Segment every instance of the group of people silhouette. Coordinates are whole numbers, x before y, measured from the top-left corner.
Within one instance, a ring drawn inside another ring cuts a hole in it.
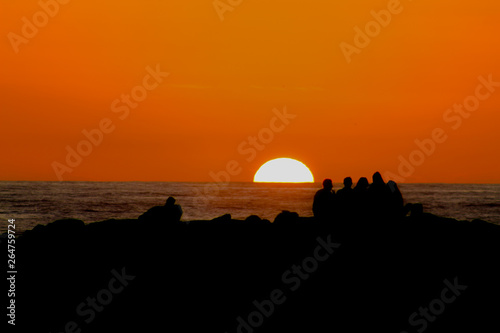
[[[414,211],[410,204],[404,207],[404,201],[401,193],[396,183],[392,180],[386,183],[379,172],[374,172],[371,185],[365,177],[361,177],[353,188],[352,177],[346,177],[343,182],[344,187],[335,192],[333,189],[333,183],[331,179],[325,179],[323,182],[323,188],[316,192],[312,208],[314,217],[319,220],[355,217],[368,218],[372,217],[395,218],[405,216],[411,208],[413,215]],[[175,198],[169,197],[163,206],[157,206],[153,207],[139,217],[139,220],[158,223],[169,221],[176,223],[180,222],[183,212],[181,206],[175,203]],[[277,221],[284,217],[281,213],[277,218]],[[287,219],[291,219],[288,215]]]
[[[328,219],[351,216],[358,217],[365,217],[369,216],[378,217],[395,218],[403,216],[407,213],[402,195],[396,183],[392,180],[386,183],[379,172],[375,172],[372,177],[372,182],[370,185],[366,177],[361,177],[353,188],[352,177],[346,177],[343,182],[344,187],[336,192],[333,189],[333,184],[331,179],[325,179],[323,182],[323,188],[316,192],[312,208],[314,216],[319,219]]]

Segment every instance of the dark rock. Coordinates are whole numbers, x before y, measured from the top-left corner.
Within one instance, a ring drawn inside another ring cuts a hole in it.
[[[361,332],[366,331],[415,332],[422,327],[409,323],[409,318],[422,307],[439,309],[443,291],[450,283],[466,286],[451,303],[443,303],[444,309],[433,321],[427,320],[426,332],[499,332],[498,314],[500,309],[500,273],[497,268],[500,254],[500,227],[478,220],[471,223],[421,213],[391,221],[358,219],[318,221],[313,218],[303,218],[292,212],[282,211],[271,224],[254,215],[243,221],[232,220],[229,214],[210,221],[195,221],[174,227],[145,228],[142,220],[109,220],[85,225],[82,221],[69,220],[57,221],[44,227],[36,227],[19,238],[17,294],[17,328],[24,332],[62,332],[69,321],[74,321],[83,332],[100,332],[170,330],[181,328],[185,332],[240,332],[256,332]],[[248,323],[249,317],[256,327],[243,328],[242,320]],[[97,310],[88,305],[89,299],[97,303]],[[451,297],[450,291],[443,294]]]

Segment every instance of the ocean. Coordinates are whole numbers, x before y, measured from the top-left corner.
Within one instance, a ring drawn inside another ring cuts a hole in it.
[[[292,184],[218,183],[160,182],[43,182],[21,181],[0,181],[0,233],[6,232],[8,219],[15,219],[18,234],[39,224],[47,224],[58,219],[70,218],[80,219],[87,223],[113,218],[117,219],[136,218],[152,206],[163,205],[168,196],[175,197],[183,210],[182,220],[208,220],[229,213],[234,219],[243,219],[253,214],[273,221],[277,214],[284,210],[297,212],[300,216],[312,216],[311,208],[314,194],[321,186],[320,184]],[[399,184],[400,188],[406,203],[422,203],[425,211],[441,216],[465,220],[481,219],[500,225],[500,184]],[[334,190],[340,189],[342,184],[334,184]]]

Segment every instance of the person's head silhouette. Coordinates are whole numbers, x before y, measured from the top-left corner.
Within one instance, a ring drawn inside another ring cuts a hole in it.
[[[333,188],[333,184],[331,179],[324,179],[323,183],[321,184],[323,184],[323,188],[327,190],[331,190]]]
[[[392,180],[389,180],[387,184],[387,185],[393,194],[395,192],[400,192],[398,187],[396,183]]]
[[[358,181],[356,185],[356,188],[359,189],[366,189],[368,187],[369,183],[366,177],[361,177]]]
[[[352,180],[352,178],[351,177],[348,177],[344,178],[344,179],[343,183],[345,187],[346,188],[351,188],[353,183]]]
[[[375,172],[372,177],[373,183],[374,184],[381,185],[379,184],[385,185],[385,182],[384,182],[382,177],[380,173],[379,172]]]
[[[172,206],[174,205],[176,200],[174,199],[176,198],[170,197],[166,200],[165,206]]]

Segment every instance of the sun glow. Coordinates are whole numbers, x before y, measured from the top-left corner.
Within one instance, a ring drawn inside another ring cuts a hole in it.
[[[259,168],[254,177],[254,182],[277,183],[314,183],[314,178],[311,172],[307,166],[301,162],[297,160],[289,158],[276,158],[265,163]]]

